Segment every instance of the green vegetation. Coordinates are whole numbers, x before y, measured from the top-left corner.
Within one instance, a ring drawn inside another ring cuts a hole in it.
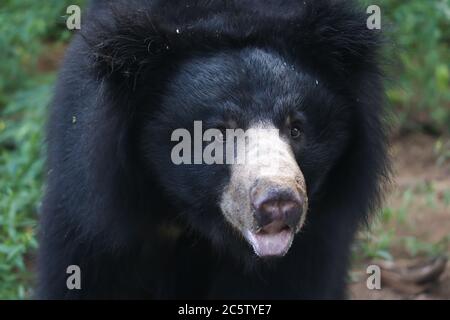
[[[32,295],[34,254],[37,247],[36,230],[40,199],[43,189],[45,143],[43,139],[46,107],[51,99],[52,86],[55,79],[55,69],[42,62],[43,58],[57,56],[70,37],[70,32],[65,29],[64,22],[65,8],[70,4],[80,4],[83,0],[2,0],[0,4],[0,299],[28,298]],[[390,31],[395,46],[388,45],[386,64],[387,72],[392,78],[387,84],[387,93],[391,107],[398,119],[394,125],[403,130],[426,130],[435,133],[446,133],[450,127],[450,52],[449,48],[450,34],[450,0],[379,0],[377,4],[382,8],[382,28]],[[385,227],[394,221],[401,223],[408,219],[409,200],[412,196],[425,194],[431,207],[435,198],[433,191],[424,186],[421,190],[405,190],[403,196],[404,204],[400,209],[385,208],[374,228],[369,232],[355,252],[364,257],[374,257],[391,258],[391,246],[398,241],[410,254],[431,253],[445,249],[445,244],[430,245],[412,237],[397,239],[394,231]],[[450,146],[445,138],[436,141],[436,154],[442,163],[450,158]],[[443,194],[445,203],[450,204],[450,190]]]
[[[387,95],[394,111],[398,118],[400,129],[407,130],[413,130],[424,129],[433,133],[450,132],[450,52],[449,48],[450,38],[450,0],[412,0],[408,1],[398,0],[384,0],[374,1],[366,0],[366,2],[379,4],[382,11],[382,29],[389,31],[391,38],[388,46],[386,63],[387,73],[392,79],[387,84]]]
[[[354,259],[358,261],[362,259],[379,259],[394,260],[392,249],[396,249],[396,255],[405,255],[410,257],[423,256],[433,256],[441,254],[448,254],[450,247],[450,234],[435,242],[427,242],[413,235],[417,232],[418,227],[415,218],[408,215],[409,212],[419,209],[412,207],[419,205],[417,199],[420,199],[422,207],[429,209],[423,213],[427,215],[427,220],[431,222],[435,217],[436,212],[440,209],[445,210],[450,210],[450,205],[445,198],[448,193],[450,193],[450,189],[443,192],[443,200],[439,200],[439,193],[435,191],[431,183],[417,183],[414,188],[408,188],[405,190],[395,190],[395,194],[392,198],[399,199],[400,203],[394,206],[387,206],[379,213],[371,223],[370,228],[363,230],[359,236],[359,241],[355,244],[354,251]],[[404,233],[400,237],[398,233]],[[450,213],[447,218],[450,219]]]
[[[43,187],[44,164],[43,136],[46,108],[51,98],[52,85],[55,79],[54,72],[49,73],[38,66],[40,57],[47,54],[46,50],[56,44],[65,42],[70,38],[70,34],[64,27],[65,7],[75,1],[49,0],[44,1],[26,0],[3,0],[0,5],[0,216],[0,299],[11,298],[25,298],[31,295],[33,252],[37,248],[36,233],[36,225],[39,205]]]

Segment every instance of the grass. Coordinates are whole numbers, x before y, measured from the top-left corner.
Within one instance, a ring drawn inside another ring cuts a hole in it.
[[[0,299],[23,299],[31,297],[34,281],[33,264],[34,254],[38,246],[36,234],[39,206],[43,191],[44,163],[45,159],[44,126],[47,106],[50,102],[55,75],[54,71],[49,73],[38,69],[38,59],[46,54],[48,49],[45,43],[65,43],[70,37],[70,33],[64,27],[65,9],[69,3],[80,3],[80,1],[63,0],[48,0],[44,2],[32,0],[3,0],[0,5],[0,178]]]
[[[42,193],[43,156],[44,150],[42,126],[44,122],[45,108],[49,101],[51,94],[51,79],[42,79],[41,84],[32,89],[18,92],[11,102],[3,112],[2,117],[3,122],[0,143],[3,147],[0,151],[0,174],[2,181],[0,188],[0,249],[0,299],[11,298],[24,298],[30,295],[30,285],[32,277],[27,268],[27,259],[37,247],[36,236],[36,224],[38,208]]]
[[[396,190],[390,198],[401,199],[400,205],[392,206],[387,206],[378,213],[371,223],[369,228],[361,231],[358,237],[358,241],[354,247],[354,261],[356,262],[371,259],[378,259],[393,260],[395,254],[401,252],[410,257],[445,255],[449,255],[450,243],[450,234],[436,242],[428,241],[413,235],[420,228],[412,215],[417,214],[418,210],[416,207],[419,202],[423,202],[428,211],[426,212],[428,221],[432,221],[433,215],[438,208],[443,208],[450,211],[450,202],[447,197],[450,193],[450,189],[445,190],[441,193],[437,192],[432,181],[425,181],[419,183],[412,187],[407,187],[404,191]],[[405,233],[412,235],[403,235]]]
[[[36,236],[36,223],[39,205],[42,194],[42,183],[44,152],[43,134],[42,125],[44,121],[45,110],[51,96],[51,85],[53,77],[41,78],[40,84],[32,89],[18,92],[2,114],[4,126],[1,134],[0,145],[8,146],[0,149],[0,174],[2,181],[0,188],[0,213],[0,268],[0,299],[11,297],[23,298],[30,295],[29,284],[32,277],[27,268],[26,261],[37,247]]]

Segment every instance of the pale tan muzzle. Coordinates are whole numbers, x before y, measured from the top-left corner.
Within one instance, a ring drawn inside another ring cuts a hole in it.
[[[236,161],[231,166],[231,178],[223,193],[220,206],[226,219],[240,232],[251,245],[258,256],[283,256],[289,250],[295,235],[301,228],[305,220],[308,206],[305,181],[302,173],[296,161],[290,145],[280,136],[278,130],[271,125],[260,123],[245,132],[245,143],[236,143]]]

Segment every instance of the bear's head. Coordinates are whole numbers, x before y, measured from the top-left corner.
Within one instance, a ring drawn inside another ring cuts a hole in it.
[[[379,109],[381,81],[376,62],[377,35],[366,27],[364,15],[351,9],[343,2],[313,1],[288,1],[286,6],[270,2],[258,12],[243,3],[239,11],[221,1],[212,1],[199,15],[194,6],[179,8],[158,7],[159,1],[145,9],[137,9],[135,15],[121,15],[120,4],[111,11],[114,19],[88,26],[95,37],[86,39],[94,53],[95,72],[104,79],[115,96],[111,99],[122,111],[127,104],[128,126],[137,132],[137,151],[150,177],[148,189],[157,188],[175,210],[167,213],[167,221],[180,221],[218,247],[224,247],[241,256],[243,251],[262,257],[285,256],[312,216],[322,214],[317,208],[334,206],[339,212],[345,205],[361,217],[376,204],[378,193],[378,179],[384,172],[384,140]]]
[[[350,113],[343,99],[335,92],[330,91],[322,80],[309,74],[290,61],[271,51],[255,48],[248,48],[193,58],[179,65],[161,95],[158,110],[145,125],[144,138],[148,163],[153,167],[159,181],[179,206],[179,210],[187,212],[186,217],[192,221],[191,225],[214,239],[240,236],[248,242],[258,256],[282,256],[287,252],[296,233],[300,231],[307,218],[308,208],[308,191],[314,192],[320,189],[320,183],[344,150],[349,134],[349,124]],[[235,232],[228,233],[228,228],[222,225],[221,221],[231,226]]]

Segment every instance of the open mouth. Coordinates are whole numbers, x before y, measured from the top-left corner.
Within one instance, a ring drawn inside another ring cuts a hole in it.
[[[251,231],[247,230],[244,235],[247,240],[252,246],[256,254],[260,257],[280,257],[285,255],[289,249],[291,245],[294,238],[294,231],[286,225],[281,228],[277,228],[277,230],[267,229],[262,229],[256,232]]]

